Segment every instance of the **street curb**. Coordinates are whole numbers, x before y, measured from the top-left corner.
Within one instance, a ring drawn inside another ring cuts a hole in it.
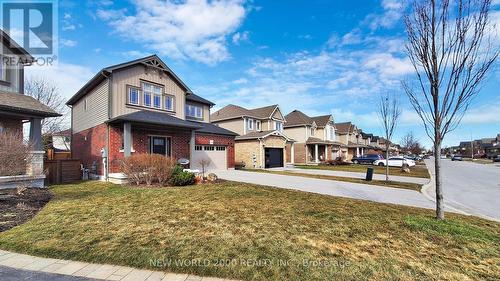
[[[435,181],[433,173],[432,173],[427,165],[424,160],[424,163],[430,176],[429,182],[423,185],[421,189],[421,192],[426,198],[434,203],[436,203],[436,201],[432,196],[428,194],[428,191],[430,187],[434,187],[435,189]],[[445,203],[445,212],[447,208],[453,212],[469,216],[473,216],[473,214],[468,213],[464,211],[453,207]]]

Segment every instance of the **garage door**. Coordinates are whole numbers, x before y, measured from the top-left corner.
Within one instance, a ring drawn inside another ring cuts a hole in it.
[[[283,167],[283,149],[281,148],[265,148],[265,168]]]
[[[203,160],[208,161],[208,170],[223,170],[227,169],[227,163],[226,148],[225,146],[203,145],[196,145],[193,157],[193,163],[192,168],[201,170],[201,161]]]

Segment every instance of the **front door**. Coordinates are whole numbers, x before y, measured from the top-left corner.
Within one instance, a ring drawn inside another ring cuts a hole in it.
[[[150,152],[153,154],[157,154],[169,156],[170,154],[170,139],[165,137],[150,137]]]

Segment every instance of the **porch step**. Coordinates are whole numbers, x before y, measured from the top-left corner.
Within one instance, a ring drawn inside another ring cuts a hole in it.
[[[294,168],[295,167],[294,163],[286,163],[285,166],[285,168]]]

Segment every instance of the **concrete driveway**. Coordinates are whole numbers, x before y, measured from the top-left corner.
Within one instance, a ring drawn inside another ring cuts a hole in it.
[[[444,200],[446,205],[465,212],[469,214],[478,216],[492,220],[500,221],[500,165],[486,164],[482,164],[465,161],[460,162],[442,159],[442,164],[443,186]],[[435,189],[433,185],[432,187],[424,192],[429,196],[435,199]],[[433,174],[434,169],[434,164],[433,159],[427,159],[426,164]]]
[[[215,172],[220,178],[228,180],[283,188],[328,195],[379,202],[431,209],[435,207],[434,203],[421,193],[413,190],[401,189],[371,185],[353,183],[293,176],[252,172],[237,170],[225,170]]]
[[[334,176],[353,178],[366,179],[366,173],[354,172],[339,171],[316,169],[306,169],[286,167],[284,168],[274,168],[269,170],[285,171],[290,172],[321,175]],[[388,179],[392,181],[401,182],[414,183],[423,185],[429,182],[429,178],[423,178],[400,176],[394,176],[390,175]],[[385,180],[385,174],[373,174],[373,180]]]

